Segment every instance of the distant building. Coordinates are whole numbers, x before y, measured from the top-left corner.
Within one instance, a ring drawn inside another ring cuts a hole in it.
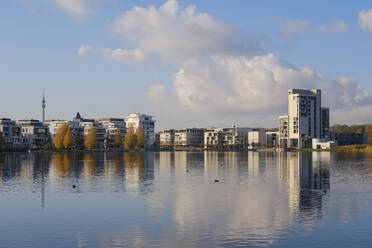
[[[231,147],[247,147],[248,139],[248,132],[252,130],[252,128],[245,128],[233,126],[230,128],[209,128],[205,130],[204,135],[204,147],[206,148],[210,147],[209,148],[218,146]]]
[[[368,144],[368,135],[367,133],[363,133],[339,132],[335,132],[331,131],[330,134],[330,138],[336,142],[338,143],[336,144],[342,146],[351,145],[364,144]]]
[[[48,126],[52,142],[54,143],[54,138],[56,134],[61,126],[67,123],[69,125],[74,141],[79,138],[84,139],[84,127],[80,126],[78,121],[55,120],[46,120],[45,123],[46,126]]]
[[[3,135],[4,141],[5,139],[5,144],[11,145],[14,148],[18,148],[22,146],[26,143],[27,143],[25,139],[24,139],[22,135],[22,131],[21,127],[16,124],[16,122],[10,119],[6,118],[2,118],[1,120],[0,118],[0,131]]]
[[[126,117],[126,126],[128,129],[131,125],[135,130],[140,126],[144,127],[144,132],[147,146],[151,146],[154,144],[155,140],[155,121],[152,116],[138,113],[134,113],[136,114],[130,114],[130,115]]]
[[[275,147],[279,145],[279,130],[278,132],[268,131],[270,132],[266,132],[266,145],[269,147]]]
[[[265,129],[262,128],[258,129],[252,130],[248,132],[248,145],[251,146],[266,146],[266,133]]]
[[[173,129],[165,129],[167,130],[163,130],[158,133],[159,135],[159,145],[164,147],[168,146],[172,146],[174,145],[175,137],[175,130]]]
[[[312,139],[312,148],[315,149],[330,149],[338,145],[337,144],[337,143],[328,139],[324,138],[320,138],[322,139]]]
[[[286,145],[284,142],[285,137],[281,136],[280,141],[288,147],[300,148],[307,147],[311,147],[311,140],[314,138],[329,138],[329,108],[322,108],[321,101],[321,90],[319,89],[306,90],[302,89],[290,89],[288,92],[288,117],[287,126],[283,125],[286,119],[283,116],[279,117],[280,125],[279,130],[284,132],[286,126],[288,130],[288,134]]]
[[[107,146],[107,144],[113,141],[117,130],[121,130],[120,131],[122,142],[124,142],[125,137],[127,130],[125,121],[121,118],[103,118],[105,119],[100,119],[96,121],[100,123],[101,123],[102,127],[104,127],[106,131],[105,138],[105,146]]]
[[[80,127],[82,127],[84,128],[84,132],[83,132],[85,137],[87,136],[90,129],[94,126],[96,130],[97,141],[98,143],[98,148],[102,149],[103,148],[104,148],[105,143],[106,129],[103,127],[101,123],[97,122],[93,119],[88,119],[82,118],[78,111],[76,116],[73,120],[74,122],[78,122]]]
[[[204,137],[204,133],[205,129],[197,128],[187,128],[183,129],[175,129],[174,136],[174,144],[175,146],[194,147],[200,147],[203,143]]]
[[[288,115],[284,115],[286,116],[279,116],[279,146],[282,147],[287,147],[288,140],[289,134],[288,119]]]
[[[20,120],[16,121],[17,125],[21,127],[22,136],[27,139],[27,148],[40,148],[48,141],[49,129],[48,127],[38,120],[35,120],[32,119],[28,120]]]

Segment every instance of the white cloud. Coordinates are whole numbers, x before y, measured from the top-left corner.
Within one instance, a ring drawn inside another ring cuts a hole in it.
[[[158,55],[167,63],[179,69],[173,79],[173,87],[169,89],[163,85],[152,85],[147,93],[147,98],[155,104],[148,107],[153,108],[158,107],[157,116],[166,116],[173,119],[179,118],[196,120],[195,116],[202,116],[204,123],[223,119],[232,120],[251,120],[262,125],[275,125],[277,121],[276,116],[287,112],[287,93],[289,88],[319,88],[323,90],[324,106],[329,106],[336,120],[341,113],[351,113],[355,110],[361,111],[372,105],[372,97],[370,92],[361,88],[357,81],[351,78],[341,78],[336,80],[317,73],[313,69],[306,67],[299,69],[284,61],[273,54],[260,55],[262,42],[261,36],[252,36],[244,34],[233,27],[218,21],[212,16],[206,13],[198,13],[192,5],[181,9],[176,0],[169,0],[159,8],[152,6],[147,8],[137,7],[125,12],[115,20],[113,31],[132,43],[135,49],[130,50],[83,46],[79,50],[79,54],[84,55],[89,51],[95,51],[108,58],[129,63],[142,63],[150,53]],[[318,32],[334,33],[348,31],[348,26],[340,21],[334,23],[327,27],[316,27],[304,21],[287,23],[287,34],[291,35],[310,28]],[[194,119],[184,113],[195,113]]]
[[[299,33],[304,31],[310,27],[310,25],[307,21],[301,20],[287,20],[284,24],[284,29],[282,34],[286,37],[289,37],[294,36]]]
[[[57,6],[58,6],[65,12],[71,15],[79,16],[83,16],[91,14],[95,13],[94,12],[89,6],[88,8],[88,4],[86,0],[53,0]]]
[[[213,113],[217,116],[236,116],[243,115],[249,118],[256,118],[263,113],[267,115],[278,115],[287,111],[287,93],[289,88],[322,88],[324,106],[329,106],[334,113],[351,112],[358,109],[367,109],[372,103],[372,96],[368,91],[361,88],[356,80],[351,78],[343,78],[336,80],[317,73],[312,69],[305,67],[301,69],[296,68],[272,54],[252,58],[231,56],[214,56],[208,64],[201,60],[187,61],[174,77],[173,92],[182,106],[196,112],[203,113]],[[275,118],[271,124],[276,122]],[[152,98],[157,98],[153,94]],[[161,93],[166,90],[162,89]]]
[[[147,57],[146,53],[141,50],[137,48],[133,49],[114,49],[114,50],[107,48],[88,46],[83,46],[78,49],[79,56],[80,55],[85,55],[90,51],[95,51],[99,53],[106,58],[122,62],[129,64],[137,63],[141,63],[145,61]]]
[[[261,49],[261,42],[266,39],[261,35],[248,35],[238,31],[234,27],[218,21],[213,17],[206,13],[198,13],[193,5],[181,9],[176,0],[169,0],[159,8],[152,6],[147,8],[135,7],[131,10],[125,12],[117,18],[114,24],[113,31],[133,43],[140,49],[150,53],[154,53],[165,58],[180,58],[220,54],[246,54],[250,55],[257,54]]]
[[[322,32],[333,34],[338,33],[346,32],[350,31],[350,27],[342,21],[338,21],[333,23],[329,26],[323,26],[323,25],[319,27],[319,30]]]
[[[350,27],[342,21],[337,21],[328,26],[323,25],[317,26],[312,24],[307,21],[303,20],[287,20],[284,24],[283,33],[282,31],[283,36],[288,37],[292,37],[302,32],[309,31],[318,32],[322,32],[326,33],[331,34],[341,33],[350,31]]]
[[[372,35],[372,9],[371,9],[367,11],[363,10],[359,12],[358,17],[358,23],[360,27],[362,30],[371,32]]]

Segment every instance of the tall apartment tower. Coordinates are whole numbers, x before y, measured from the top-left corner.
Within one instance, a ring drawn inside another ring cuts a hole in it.
[[[287,137],[281,137],[281,140],[287,139],[286,146],[288,147],[299,148],[310,147],[312,138],[329,138],[329,108],[321,108],[321,90],[319,89],[306,90],[302,89],[290,89],[288,92],[288,110]],[[282,129],[283,119],[280,120],[280,130]]]
[[[42,123],[46,122],[45,121],[45,112],[46,102],[45,97],[44,90],[43,88],[43,92],[42,105]]]

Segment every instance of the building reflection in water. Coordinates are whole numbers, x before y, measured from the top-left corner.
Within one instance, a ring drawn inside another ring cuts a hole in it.
[[[290,153],[280,153],[279,168],[279,174],[282,184],[286,184],[288,187],[288,203],[290,216],[293,218],[300,217],[310,217],[315,215],[321,217],[322,203],[323,197],[326,195],[330,188],[330,173],[331,153],[325,152],[292,152]]]

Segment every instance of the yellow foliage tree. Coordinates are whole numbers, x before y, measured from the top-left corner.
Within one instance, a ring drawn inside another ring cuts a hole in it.
[[[370,125],[367,125],[365,129],[365,133],[367,133],[368,137],[368,144],[372,144],[372,124],[368,124]]]
[[[136,136],[134,132],[134,129],[131,125],[128,129],[125,137],[124,146],[125,149],[133,149],[135,147],[136,143]]]
[[[63,142],[64,148],[71,148],[73,144],[73,138],[72,133],[70,127],[68,127],[67,130],[66,134],[65,134]]]
[[[88,132],[88,134],[85,140],[84,144],[87,149],[93,149],[97,148],[98,143],[97,139],[96,130],[94,126],[92,126],[92,127]]]
[[[56,149],[60,149],[64,148],[64,138],[66,134],[68,128],[68,124],[66,123],[64,123],[57,131],[57,132],[54,138],[54,144]]]
[[[145,144],[145,140],[144,129],[142,126],[139,126],[136,131],[136,148],[139,149],[144,148]]]
[[[117,129],[114,137],[113,145],[114,147],[119,148],[122,146],[122,140],[121,133],[120,129]]]

